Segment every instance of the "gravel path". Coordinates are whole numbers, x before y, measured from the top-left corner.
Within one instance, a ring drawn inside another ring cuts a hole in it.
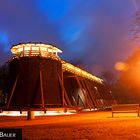
[[[69,140],[73,139],[78,140],[90,140],[94,139],[105,140],[139,140],[140,138],[140,118],[135,116],[137,115],[135,114],[116,114],[116,118],[111,118],[111,112],[87,112],[85,113],[81,113],[72,115],[50,116],[46,116],[38,117],[37,116],[35,120],[26,120],[26,117],[22,117],[20,116],[16,117],[4,116],[0,116],[0,127],[3,128],[22,128],[23,134],[23,139],[29,139],[37,140],[41,139],[48,140]]]

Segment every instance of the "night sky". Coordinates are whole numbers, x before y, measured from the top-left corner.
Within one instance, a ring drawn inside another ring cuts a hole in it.
[[[139,9],[140,1],[138,0],[0,0],[0,62],[1,64],[10,58],[12,55],[10,51],[10,47],[14,44],[30,42],[37,42],[50,43],[55,45],[59,48],[63,50],[63,54],[59,56],[63,59],[74,62],[75,61],[79,61],[84,64],[88,67],[90,71],[98,75],[103,71],[110,70],[114,70],[114,64],[118,61],[122,61],[128,58],[132,54],[134,50],[138,45],[134,44],[129,38],[129,29],[132,22],[135,11]]]

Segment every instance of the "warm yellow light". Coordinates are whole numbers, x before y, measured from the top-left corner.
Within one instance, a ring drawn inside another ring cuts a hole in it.
[[[85,71],[69,63],[67,63],[64,61],[62,61],[62,65],[63,71],[68,71],[76,75],[87,78],[88,79],[101,83],[103,82],[103,80]]]
[[[127,68],[129,68],[127,64],[122,62],[117,62],[115,65],[115,69],[119,71],[125,71],[129,69]]]
[[[11,48],[12,53],[16,56],[22,57],[27,56],[38,56],[47,57],[58,58],[57,53],[61,53],[63,52],[59,49],[51,45],[46,44],[42,44],[36,43],[37,44],[30,43],[26,43],[28,44],[22,44],[16,45]]]
[[[138,61],[139,66],[140,65],[140,61]]]
[[[16,45],[11,48],[12,53],[16,56],[18,57],[33,56],[39,56],[46,57],[54,59],[60,60],[60,59],[57,54],[57,53],[61,53],[63,52],[59,49],[51,45],[46,44],[42,44],[36,43],[37,44],[32,43],[28,43],[26,44],[22,44]],[[66,63],[66,62],[62,60],[62,65],[63,71],[68,71],[75,74],[76,75],[84,77],[94,81],[96,81],[100,83],[104,82],[103,81],[103,80],[83,70],[69,63]]]
[[[67,112],[61,111],[46,111],[46,113],[43,112],[45,111],[35,111],[35,116],[49,116],[64,115],[69,115],[77,113],[76,112],[76,110],[68,110]],[[21,115],[19,111],[2,111],[4,112],[0,113],[0,116],[27,116],[27,111],[23,111]]]

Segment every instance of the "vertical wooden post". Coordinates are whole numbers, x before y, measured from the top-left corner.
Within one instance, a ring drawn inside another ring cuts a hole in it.
[[[79,98],[80,98],[78,94],[77,101],[77,106],[79,106]]]
[[[39,45],[39,56],[41,56],[41,52],[40,47]]]
[[[22,110],[20,110],[20,114],[22,114]]]
[[[0,111],[1,114],[3,112],[1,108]]]
[[[114,113],[112,111],[112,119],[114,117]]]
[[[32,54],[32,46],[30,46],[29,56],[33,55]]]
[[[23,45],[23,57],[25,53],[25,49]]]
[[[34,111],[27,111],[27,120],[31,120],[35,118]]]
[[[63,108],[65,106],[64,101],[65,100],[64,97],[64,91],[65,93],[64,88],[62,88],[62,102]],[[61,83],[62,81],[62,87],[64,87],[64,81],[63,70],[62,72],[62,78]]]
[[[41,95],[42,107],[44,107],[44,98],[43,89],[42,76],[42,71],[40,69],[40,83]]]
[[[7,109],[9,107],[11,100],[15,90],[16,86],[19,76],[18,74],[16,78],[16,79],[11,92],[10,97],[7,104]]]
[[[66,91],[63,84],[61,79],[59,75],[58,76],[59,82],[64,93],[63,98],[64,96],[63,100],[64,98],[64,104],[66,104],[65,97],[68,103],[70,107],[71,105],[71,103],[69,99]]]

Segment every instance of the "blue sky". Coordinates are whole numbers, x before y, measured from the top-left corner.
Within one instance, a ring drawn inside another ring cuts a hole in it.
[[[86,64],[90,71],[98,75],[103,71],[108,70],[113,70],[114,64],[118,61],[123,61],[132,54],[135,47],[133,43],[128,39],[128,33],[136,8],[134,1],[137,5],[138,10],[140,2],[137,0],[0,0],[0,62],[1,64],[7,60],[12,56],[10,51],[10,47],[14,44],[30,42],[38,42],[51,43],[55,45],[59,48],[63,50],[62,58],[68,61],[80,61],[82,63]]]

